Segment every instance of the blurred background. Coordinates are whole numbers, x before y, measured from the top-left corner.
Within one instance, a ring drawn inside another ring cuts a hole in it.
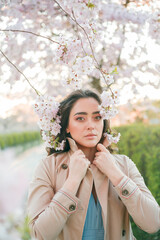
[[[56,41],[62,35],[67,39],[81,36],[86,52],[90,55],[90,50],[84,34],[61,8],[55,1],[46,1],[0,0],[0,193],[0,240],[31,240],[26,213],[26,205],[29,183],[32,178],[35,169],[40,160],[46,156],[45,146],[41,139],[37,124],[38,118],[33,109],[36,96],[34,89],[28,83],[28,79],[33,87],[43,94],[56,97],[59,101],[73,89],[62,87],[61,81],[68,72],[69,66],[64,66],[56,60],[55,54],[57,46],[52,40]],[[118,73],[114,76],[115,82],[114,87],[120,89],[120,102],[117,106],[119,113],[111,122],[111,127],[121,133],[121,138],[118,144],[119,153],[128,155],[136,164],[150,190],[160,205],[160,75],[160,66],[159,62],[160,48],[160,2],[152,0],[139,1],[129,0],[107,0],[99,3],[95,0],[87,2],[93,2],[94,8],[94,16],[96,20],[95,42],[93,44],[96,57],[102,68],[110,73],[116,65]],[[89,88],[101,93],[104,86],[99,74],[96,70],[88,76],[82,76],[82,88]],[[139,229],[131,219],[135,237],[139,240],[160,240],[160,232],[153,234],[148,234]],[[58,1],[65,10],[69,12],[69,6],[73,1],[68,1],[68,10],[65,1]],[[95,36],[87,29],[90,36]],[[99,6],[96,13],[95,6]]]

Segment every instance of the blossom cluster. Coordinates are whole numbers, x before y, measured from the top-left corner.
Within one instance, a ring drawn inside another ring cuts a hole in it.
[[[148,19],[149,27],[149,32],[151,36],[155,39],[158,39],[159,41],[160,37],[160,14],[158,11],[156,12]]]
[[[117,144],[120,139],[121,134],[119,132],[117,136],[113,136],[115,135],[113,134],[104,133],[103,135],[105,138],[106,136],[110,146],[111,143],[113,143]]]
[[[52,148],[53,148],[56,150],[63,150],[65,141],[63,141],[60,143],[58,138],[57,136],[60,132],[61,127],[60,122],[60,117],[58,114],[59,107],[59,103],[56,101],[54,97],[50,97],[38,96],[36,104],[34,106],[35,111],[38,115],[39,116],[39,120],[38,124],[41,130],[42,138],[45,142],[47,147]]]
[[[82,76],[85,75],[89,75],[93,70],[94,69],[93,60],[90,56],[87,56],[83,57],[77,57],[74,64],[71,68],[69,74],[69,75],[62,79],[64,85],[71,85],[75,87],[75,89],[79,89],[81,88]]]
[[[98,12],[100,10],[101,6],[100,1],[96,0],[63,0],[59,0],[59,2],[70,15],[75,14],[72,16],[75,17],[79,24],[83,25],[84,23],[85,27],[91,20],[91,19],[93,20],[97,14],[95,13]],[[74,13],[73,12],[74,10]]]
[[[81,88],[81,84],[82,76],[91,74],[94,68],[93,59],[92,57],[87,55],[83,56],[81,55],[82,47],[79,39],[64,40],[61,36],[60,40],[60,44],[56,50],[55,53],[55,58],[57,63],[60,63],[69,67],[69,71],[68,76],[65,72],[65,76],[62,77],[61,83],[66,86],[71,85],[78,89]]]
[[[101,100],[102,102],[100,106],[99,105],[100,113],[103,119],[107,119],[108,120],[114,117],[118,112],[118,111],[115,106],[119,103],[119,94],[117,90],[112,90],[110,89],[112,92],[103,91],[101,95]],[[105,137],[106,137],[109,143],[109,146],[112,143],[117,143],[120,139],[120,134],[119,132],[117,136],[113,133],[111,132],[109,133],[107,132],[102,135]],[[112,76],[113,75],[108,75],[108,80],[112,82]],[[111,78],[109,78],[109,76],[111,76]]]
[[[66,64],[71,66],[74,63],[77,56],[81,51],[81,45],[80,40],[76,39],[65,39],[61,36],[60,35],[59,41],[59,45],[55,52],[55,56],[54,56],[57,63],[61,63]]]
[[[142,25],[143,24],[144,24],[147,18],[147,14],[141,11],[137,11],[129,10],[123,6],[115,3],[110,3],[106,4],[105,2],[103,9],[102,7],[102,11],[103,19],[105,19],[109,21],[115,21],[115,20],[122,23],[126,23],[130,22]]]
[[[115,116],[118,112],[119,111],[115,108],[115,104],[118,104],[119,102],[119,94],[117,90],[112,90],[112,92],[103,91],[101,95],[101,98],[102,102],[100,106],[100,114],[102,115],[103,119],[107,119],[108,120],[114,117],[115,117]]]

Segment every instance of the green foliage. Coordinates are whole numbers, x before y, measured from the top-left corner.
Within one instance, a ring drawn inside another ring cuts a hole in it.
[[[153,234],[149,234],[145,232],[136,226],[132,219],[131,218],[131,223],[134,234],[134,236],[135,236],[137,240],[159,240],[160,238],[160,231],[157,231],[159,232]]]
[[[18,133],[2,134],[0,136],[0,148],[3,149],[7,147],[10,147],[23,144],[29,142],[33,142],[31,141],[39,140],[40,142],[41,138],[40,133],[36,131],[31,131],[33,132],[22,132]]]
[[[27,215],[24,220],[23,225],[18,228],[19,233],[20,231],[21,239],[24,240],[31,240],[30,232],[29,227],[29,219]]]
[[[117,127],[116,130],[121,133],[121,139],[118,145],[119,149],[119,153],[126,155],[132,159],[135,163],[140,172],[144,178],[146,184],[159,204],[160,204],[160,125],[155,125],[134,124],[132,125]],[[160,231],[154,234],[150,234],[146,233],[140,229],[135,225],[132,220],[132,226],[134,234],[138,240],[144,239],[149,240],[160,240]]]

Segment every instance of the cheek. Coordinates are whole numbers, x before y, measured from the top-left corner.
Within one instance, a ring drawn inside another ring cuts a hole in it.
[[[82,127],[82,124],[79,124],[78,122],[71,120],[70,119],[68,128],[71,134],[72,133],[78,133]]]

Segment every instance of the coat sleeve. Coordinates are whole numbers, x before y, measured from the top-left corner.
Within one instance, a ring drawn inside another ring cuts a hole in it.
[[[62,187],[59,191],[55,193],[55,188],[54,184],[51,180],[51,175],[50,170],[47,165],[44,159],[36,169],[35,174],[33,180],[30,184],[28,198],[27,207],[27,211],[29,219],[29,224],[31,231],[32,236],[39,240],[54,240],[59,235],[63,228],[66,222],[70,215],[74,213],[79,208],[80,204],[80,200],[76,196],[71,193],[65,191]],[[52,167],[52,174],[56,174],[55,167]],[[53,158],[51,162],[55,162]]]
[[[132,217],[135,223],[143,230],[149,233],[152,233],[157,232],[160,228],[160,208],[158,204],[149,190],[146,186],[144,182],[144,180],[133,161],[126,156],[123,156],[127,162],[128,166],[128,176],[124,176],[120,183],[116,186],[115,185],[115,189],[118,194],[126,207],[129,213]]]

